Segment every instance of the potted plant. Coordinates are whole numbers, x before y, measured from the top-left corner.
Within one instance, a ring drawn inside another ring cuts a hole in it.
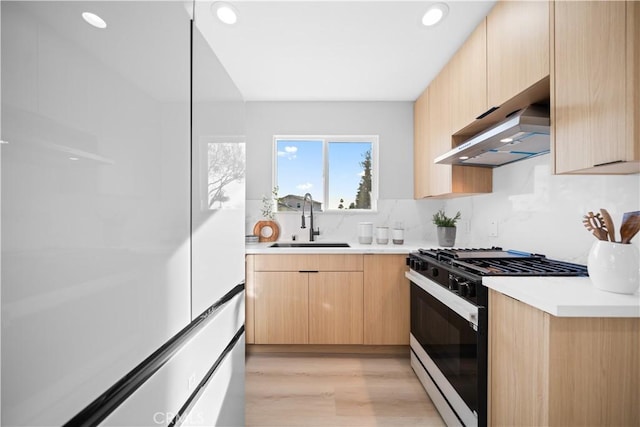
[[[454,217],[447,217],[443,209],[440,209],[437,213],[433,215],[433,222],[437,227],[438,245],[444,247],[451,247],[455,245],[456,231],[456,222],[462,217],[459,210]]]

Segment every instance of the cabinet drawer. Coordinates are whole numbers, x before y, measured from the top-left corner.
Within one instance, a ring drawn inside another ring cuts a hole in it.
[[[359,254],[346,255],[342,254],[335,254],[329,255],[319,254],[283,255],[255,255],[254,271],[356,271],[363,271],[363,256]]]

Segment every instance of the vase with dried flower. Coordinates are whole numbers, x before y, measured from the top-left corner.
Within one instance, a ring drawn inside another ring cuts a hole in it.
[[[258,236],[260,242],[273,242],[277,241],[280,232],[278,223],[275,220],[275,210],[274,203],[277,203],[278,188],[277,186],[272,189],[272,196],[270,197],[262,196],[262,204],[261,213],[265,219],[257,222],[254,227],[253,234]]]

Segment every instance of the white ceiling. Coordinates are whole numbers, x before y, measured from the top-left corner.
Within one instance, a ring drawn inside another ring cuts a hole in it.
[[[258,1],[228,0],[238,10],[238,22],[233,26],[225,25],[209,16],[200,16],[203,11],[211,13],[210,8],[197,8],[195,19],[221,61],[247,101],[267,100],[342,101],[414,101],[483,18],[488,14],[495,1],[447,1],[450,10],[445,20],[433,27],[423,27],[420,23],[421,18],[433,1]]]

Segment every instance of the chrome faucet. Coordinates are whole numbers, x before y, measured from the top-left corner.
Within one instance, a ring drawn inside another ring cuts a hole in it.
[[[316,236],[320,235],[319,227],[317,231],[314,230],[313,217],[313,201],[312,197],[310,193],[306,193],[304,196],[302,210],[302,218],[301,227],[302,229],[306,228],[305,221],[305,206],[308,198],[310,206],[310,224],[309,241],[313,242]]]

